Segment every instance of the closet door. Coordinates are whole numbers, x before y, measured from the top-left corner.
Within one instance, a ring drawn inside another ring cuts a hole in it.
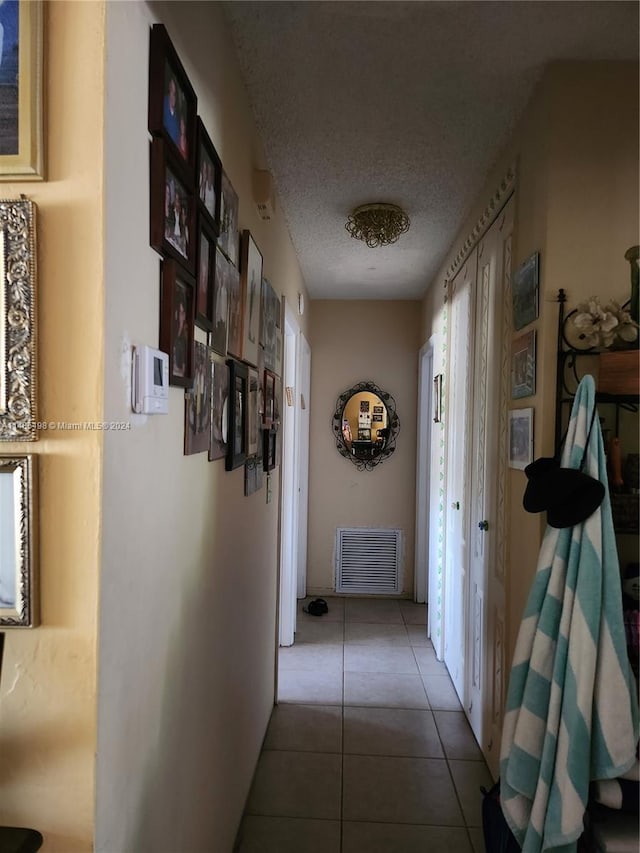
[[[468,572],[468,540],[471,493],[469,487],[469,448],[471,401],[469,380],[473,373],[472,357],[473,319],[473,304],[476,281],[477,249],[474,250],[449,286],[448,295],[450,322],[448,379],[446,392],[447,404],[446,428],[447,434],[446,533],[444,593],[445,599],[444,618],[444,659],[459,697],[464,705],[465,677],[465,643],[468,606],[467,602]]]
[[[465,707],[472,729],[485,754],[500,750],[492,741],[492,731],[501,725],[502,717],[504,659],[504,569],[506,446],[509,352],[508,312],[511,239],[513,224],[513,201],[511,199],[477,246],[477,277],[474,312],[474,351],[472,377],[473,398],[470,404],[472,428],[470,438],[470,504],[468,520],[468,603],[466,645],[467,649]]]

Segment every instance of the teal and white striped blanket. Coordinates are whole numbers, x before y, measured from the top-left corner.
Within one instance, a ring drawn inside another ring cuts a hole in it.
[[[635,682],[627,657],[622,610],[620,574],[613,527],[601,430],[596,416],[591,433],[583,472],[604,482],[606,490],[602,505],[585,521],[570,528],[556,529],[548,526],[541,547],[537,570],[518,636],[510,678],[501,747],[501,804],[506,820],[525,853],[574,853],[582,828],[591,780],[614,778],[623,773],[634,763],[638,729],[638,712]],[[576,392],[561,467],[579,468],[595,404],[595,386],[592,376],[584,377]]]

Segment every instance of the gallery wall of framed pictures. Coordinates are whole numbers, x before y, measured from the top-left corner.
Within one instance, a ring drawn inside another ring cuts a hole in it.
[[[198,97],[164,24],[155,24],[150,30],[148,124],[150,136],[150,245],[160,256],[160,295],[159,348],[169,354],[169,384],[185,389],[184,455],[206,453],[209,461],[224,459],[228,472],[244,465],[246,496],[260,490],[264,471],[271,472],[280,458],[279,402],[282,362],[282,301],[275,288],[263,277],[264,258],[250,230],[239,231],[239,198],[198,110]]]
[[[510,369],[511,400],[517,400],[534,396],[536,392],[536,328],[523,331],[537,320],[539,314],[540,256],[538,252],[534,252],[515,269],[512,278],[512,323],[514,331],[518,333],[512,341]],[[522,469],[531,461],[533,444],[533,408],[511,410],[509,414],[510,424],[510,444],[509,467]]]

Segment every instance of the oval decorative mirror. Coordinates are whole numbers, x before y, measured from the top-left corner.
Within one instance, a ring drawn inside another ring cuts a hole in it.
[[[332,422],[332,427],[339,453],[352,461],[359,470],[370,470],[392,454],[395,450],[395,443],[400,427],[393,397],[371,382],[365,381],[357,384],[340,395],[337,400]]]

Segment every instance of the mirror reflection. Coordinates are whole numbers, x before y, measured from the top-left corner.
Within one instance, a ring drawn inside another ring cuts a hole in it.
[[[395,403],[391,395],[381,390],[373,382],[362,382],[346,391],[338,398],[333,420],[333,429],[336,439],[336,446],[341,455],[347,457],[360,469],[370,469],[376,464],[389,456],[395,449],[395,439],[399,430],[399,422],[395,409]]]

